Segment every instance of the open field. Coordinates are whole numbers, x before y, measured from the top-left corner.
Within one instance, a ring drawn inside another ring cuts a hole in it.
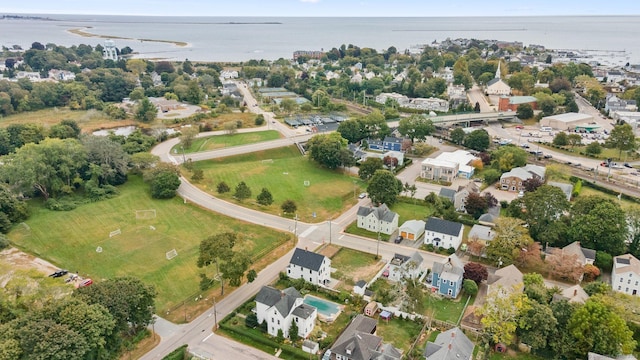
[[[204,170],[204,179],[198,185],[201,189],[226,200],[238,203],[233,197],[234,189],[243,180],[253,192],[251,198],[243,201],[242,205],[272,214],[281,215],[280,205],[287,199],[293,200],[297,205],[297,213],[300,220],[306,222],[318,222],[337,216],[355,203],[354,193],[359,193],[364,184],[360,179],[342,174],[339,170],[333,171],[322,168],[300,154],[295,145],[276,149],[219,159],[197,162],[195,168]],[[261,206],[254,200],[263,187],[272,193],[274,203],[269,206]],[[217,184],[223,180],[231,189],[229,193],[218,194],[216,190]],[[308,180],[308,187],[304,184]],[[312,215],[315,211],[316,217]]]
[[[184,149],[184,153],[188,154],[191,153],[218,149],[261,142],[279,139],[281,136],[279,132],[274,130],[265,131],[246,133],[240,133],[224,135],[218,135],[200,138],[194,140],[192,146]],[[182,153],[183,150],[180,143],[172,148],[172,153]]]
[[[360,280],[370,281],[377,272],[381,269],[384,264],[384,261],[374,259],[374,255],[346,248],[341,248],[339,252],[331,259],[331,266],[338,270],[332,275],[335,277],[340,279],[348,285],[348,290],[351,290],[353,285]]]
[[[199,291],[200,270],[195,266],[200,241],[210,235],[230,231],[241,234],[242,247],[252,256],[262,257],[289,239],[289,235],[269,229],[228,218],[185,203],[182,199],[156,200],[150,197],[147,187],[139,177],[131,177],[128,183],[120,187],[120,195],[116,198],[83,205],[70,212],[56,212],[45,209],[36,201],[30,204],[31,217],[26,222],[30,230],[20,226],[8,235],[12,243],[21,249],[47,260],[60,267],[97,280],[132,274],[147,283],[155,285],[158,292],[156,304],[159,313],[180,303],[189,295]],[[136,210],[155,209],[156,216],[143,219],[136,219]],[[167,261],[166,252],[176,248],[178,256]],[[120,229],[121,233],[110,237],[110,232]]]
[[[97,110],[71,110],[67,108],[51,108],[43,110],[29,112],[25,112],[4,117],[0,121],[0,127],[6,127],[13,124],[37,124],[47,128],[64,120],[72,120],[76,121],[85,134],[96,130],[113,128],[122,126],[137,125],[135,121],[130,119],[122,120],[115,120],[102,112]]]

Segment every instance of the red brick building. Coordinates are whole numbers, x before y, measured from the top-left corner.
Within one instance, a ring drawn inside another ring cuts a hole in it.
[[[517,111],[518,106],[524,104],[530,104],[533,110],[537,110],[537,99],[532,96],[513,96],[509,97],[505,96],[500,97],[498,107],[499,111]]]

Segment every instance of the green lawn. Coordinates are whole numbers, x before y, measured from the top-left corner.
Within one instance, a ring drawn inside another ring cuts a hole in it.
[[[445,299],[447,298],[438,299],[436,296],[428,295],[424,297],[423,303],[426,315],[430,315],[434,310],[434,318],[438,320],[445,321],[456,324],[464,308],[467,298],[464,294],[455,300]],[[474,298],[470,298],[469,304],[473,304]]]
[[[242,205],[272,214],[281,215],[280,205],[287,199],[293,200],[297,205],[297,213],[300,220],[306,222],[317,222],[336,217],[349,207],[356,203],[355,194],[360,193],[365,185],[359,178],[345,175],[338,170],[333,171],[322,168],[302,155],[295,146],[286,147],[225,158],[198,162],[194,166],[204,171],[204,179],[198,185],[201,189],[228,201],[237,202],[233,197],[234,188],[243,180],[252,190],[252,198],[244,200]],[[263,188],[269,189],[275,202],[269,206],[261,206],[256,203],[255,198]],[[232,190],[228,193],[220,194],[216,192],[217,184],[222,181],[226,182]],[[315,211],[316,217],[311,216]]]
[[[348,274],[352,273],[360,268],[372,266],[378,263],[380,261],[375,259],[373,255],[348,248],[341,248],[339,252],[331,259],[331,265],[342,272]]]
[[[387,342],[393,344],[396,348],[401,349],[406,353],[419,334],[423,326],[423,323],[406,320],[402,320],[394,317],[389,321],[378,319],[377,330],[377,335],[383,338]]]
[[[156,287],[158,294],[156,303],[159,313],[179,303],[191,294],[199,291],[199,270],[196,266],[199,244],[203,238],[217,233],[231,231],[242,234],[242,248],[252,255],[263,255],[288,239],[288,235],[266,228],[242,222],[184,203],[182,199],[156,200],[150,197],[147,185],[137,176],[131,176],[129,181],[119,188],[120,195],[112,199],[86,204],[68,212],[56,212],[45,209],[37,201],[30,204],[31,217],[26,222],[30,230],[20,225],[8,235],[14,245],[66,269],[97,280],[127,275],[133,275]],[[157,217],[149,219],[136,219],[136,210],[155,209]],[[175,248],[178,256],[168,261],[165,253]],[[121,234],[109,238],[110,231],[121,229]],[[103,252],[96,251],[99,246]]]
[[[192,146],[184,149],[184,153],[189,153],[212,150],[235,146],[250,144],[278,139],[281,137],[279,132],[274,130],[266,131],[220,135],[198,138],[193,141]],[[182,148],[180,143],[172,148],[172,153],[182,153]]]
[[[372,239],[377,240],[378,236],[378,232],[373,232],[357,227],[357,221],[354,222],[347,226],[344,231],[347,233],[364,237]],[[380,241],[390,241],[390,236],[382,233],[380,233]]]
[[[413,203],[411,199],[404,201],[399,201],[394,204],[391,208],[391,210],[399,214],[399,225],[402,225],[405,221],[414,219],[417,220],[424,220],[434,212],[433,207],[429,205],[425,205],[423,201],[417,200]]]
[[[633,162],[636,158],[626,154],[623,150],[622,154],[618,149],[616,149],[602,147],[602,152],[594,157],[589,157],[585,155],[586,151],[586,145],[573,147],[567,146],[560,148],[556,148],[549,145],[543,144],[540,144],[541,149],[542,147],[569,155],[577,157],[590,158],[594,158],[604,160],[611,158],[618,161],[622,161],[626,159]]]
[[[543,358],[532,354],[518,352],[518,353],[513,354],[509,354],[491,353],[489,357],[489,360],[501,360],[508,359],[529,360],[543,360]]]

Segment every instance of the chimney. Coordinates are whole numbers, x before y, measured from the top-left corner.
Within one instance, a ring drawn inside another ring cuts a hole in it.
[[[574,297],[577,296],[577,289],[574,289],[574,296],[573,294]]]

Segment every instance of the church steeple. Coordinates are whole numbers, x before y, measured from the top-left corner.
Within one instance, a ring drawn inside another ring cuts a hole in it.
[[[500,68],[501,60],[500,62],[499,60],[498,65],[495,76],[496,79],[500,79],[501,77],[501,73]]]

